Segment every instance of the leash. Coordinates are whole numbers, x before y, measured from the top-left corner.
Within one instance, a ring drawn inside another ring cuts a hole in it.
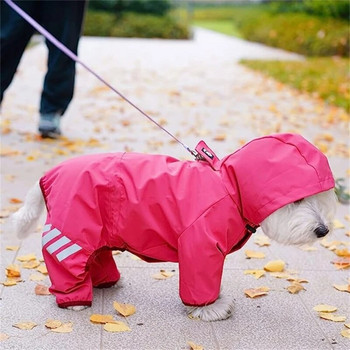
[[[178,143],[181,145],[198,160],[200,157],[199,153],[195,150],[190,149],[187,145],[182,142],[174,135],[157,122],[149,115],[140,108],[129,99],[123,94],[115,88],[92,69],[82,61],[79,59],[80,58],[58,40],[49,32],[30,16],[11,0],[4,0],[12,9],[24,19],[40,33],[48,40],[59,49],[74,61],[82,66],[92,74],[99,80],[113,91],[118,95],[125,101],[137,110],[150,121],[156,125],[159,128],[165,132]]]

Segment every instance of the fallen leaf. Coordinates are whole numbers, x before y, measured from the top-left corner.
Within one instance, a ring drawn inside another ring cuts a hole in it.
[[[245,254],[248,259],[252,258],[261,259],[265,258],[265,254],[262,252],[254,251],[250,250],[246,250],[245,253]]]
[[[9,200],[11,204],[19,204],[24,202],[20,199],[16,198],[10,198],[10,200]]]
[[[165,270],[160,270],[160,272],[156,274],[152,275],[153,278],[159,280],[164,280],[169,278],[173,276],[174,276],[174,272],[169,272]]]
[[[301,290],[305,290],[305,289],[300,283],[296,282],[292,282],[292,284],[291,285],[287,287],[288,292],[292,294],[298,294]]]
[[[271,271],[270,276],[281,279],[285,279],[292,278],[290,274],[286,272],[272,272]]]
[[[223,133],[221,134],[217,134],[213,139],[216,141],[225,141],[227,136],[225,136],[227,135]]]
[[[32,260],[27,262],[26,262],[22,264],[22,268],[31,269],[37,268],[40,264],[41,263],[37,260]]]
[[[44,275],[40,274],[31,274],[30,276],[30,280],[33,281],[41,281],[45,279],[46,277]]]
[[[204,350],[204,347],[200,345],[193,343],[195,342],[189,341],[187,342],[190,347],[191,350]]]
[[[6,218],[10,216],[11,214],[12,213],[8,210],[1,210],[0,213],[0,218]]]
[[[341,335],[346,338],[350,338],[350,329],[345,329],[347,328],[343,329],[341,332]]]
[[[6,250],[13,251],[17,251],[19,248],[19,246],[6,246]]]
[[[33,322],[19,322],[21,323],[17,323],[13,325],[13,327],[18,328],[22,330],[30,330],[37,326],[37,324]]]
[[[20,271],[20,267],[18,265],[12,264],[7,267],[6,268],[6,276],[9,277],[20,277],[21,275]]]
[[[57,333],[69,333],[73,331],[73,323],[71,322],[67,322],[69,323],[64,323],[60,326],[56,328],[52,328],[51,331]]]
[[[46,285],[37,284],[35,288],[35,294],[38,295],[49,295],[51,294],[49,290],[49,287],[45,286]]]
[[[4,333],[0,333],[0,341],[2,341],[6,340],[10,338],[10,336],[8,336],[8,335]]]
[[[129,304],[125,304],[119,303],[115,301],[113,304],[114,309],[120,314],[125,317],[132,315],[136,312],[136,309],[134,305]]]
[[[350,292],[350,284],[346,285],[343,285],[333,284],[333,287],[339,291],[346,292]]]
[[[45,264],[43,264],[39,266],[36,270],[40,272],[45,275],[49,274],[48,273],[48,271]]]
[[[343,322],[347,319],[346,318],[345,316],[341,316],[332,314],[325,312],[319,312],[319,314],[318,314],[320,318],[328,320],[335,322]]]
[[[306,251],[317,251],[317,248],[313,246],[305,245],[304,245],[300,247],[301,250]]]
[[[319,304],[312,308],[314,309],[312,310],[323,313],[328,313],[335,312],[337,309],[337,307],[331,305],[323,304]]]
[[[106,323],[103,328],[107,331],[110,332],[120,332],[131,331],[131,329],[123,322],[119,321],[115,321],[112,323]]]
[[[274,260],[276,261],[271,261],[264,266],[264,269],[269,272],[281,272],[283,271],[285,266],[285,262],[281,260]]]
[[[263,270],[246,270],[245,269],[244,274],[249,274],[253,275],[256,279],[258,279],[263,276],[265,275],[265,271]]]
[[[254,239],[254,243],[260,246],[261,247],[265,246],[269,246],[271,244],[269,238],[267,236],[263,235],[257,235]]]
[[[248,297],[253,298],[261,296],[267,295],[270,288],[266,287],[262,286],[264,287],[254,288],[244,290],[244,292]]]
[[[108,315],[110,314],[105,315],[101,314],[93,314],[90,316],[90,320],[92,323],[99,324],[104,324],[110,322],[114,322],[114,320],[113,315]]]
[[[345,249],[337,249],[333,252],[340,257],[350,257],[350,251],[348,249],[344,248]]]
[[[334,219],[333,222],[333,229],[341,229],[345,228],[345,226],[340,220]]]
[[[26,262],[30,261],[35,260],[37,259],[35,254],[27,254],[29,255],[25,255],[17,257],[17,260],[21,262]]]
[[[343,259],[342,259],[330,262],[339,270],[346,269],[350,267],[350,260],[349,258],[345,258]]]
[[[350,323],[346,324],[344,324],[344,326],[350,329]]]
[[[54,329],[59,327],[62,326],[62,322],[58,320],[56,320],[48,319],[45,324],[45,327],[50,329]]]
[[[308,280],[304,279],[301,279],[293,277],[289,277],[288,279],[287,277],[287,281],[291,282],[304,283],[308,283]]]

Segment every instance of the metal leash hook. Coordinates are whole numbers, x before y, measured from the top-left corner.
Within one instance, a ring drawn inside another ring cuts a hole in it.
[[[175,136],[157,122],[145,112],[110,84],[92,69],[79,59],[80,58],[58,40],[49,32],[30,16],[18,6],[11,0],[4,0],[11,8],[31,25],[48,40],[59,49],[69,57],[76,62],[80,64],[87,70],[92,74],[99,80],[113,91],[153,123],[165,132],[177,142],[181,145],[190,153],[194,156],[196,160],[200,160],[203,158],[196,150],[192,150]]]

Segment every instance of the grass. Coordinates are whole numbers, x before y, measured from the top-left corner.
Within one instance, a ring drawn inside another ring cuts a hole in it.
[[[304,61],[272,61],[244,60],[240,62],[250,68],[259,71],[272,77],[281,82],[305,92],[315,94],[329,103],[344,108],[349,114],[350,110],[350,75],[349,66],[350,62],[348,58],[337,58],[321,57],[319,58],[309,58]]]
[[[211,30],[228,35],[237,37],[242,38],[241,34],[234,24],[232,20],[194,20],[193,25],[201,27],[207,29]]]

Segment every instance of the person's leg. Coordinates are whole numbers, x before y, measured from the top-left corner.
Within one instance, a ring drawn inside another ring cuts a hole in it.
[[[0,26],[0,73],[1,79],[0,104],[1,102],[5,91],[12,81],[25,48],[34,32],[34,30],[28,23],[3,1],[1,1],[0,8],[1,17]],[[17,1],[16,3],[24,10],[32,16],[35,16],[36,1]]]
[[[41,116],[46,116],[47,121],[53,115],[56,119],[64,113],[68,106],[73,96],[75,77],[75,62],[50,42],[46,41],[47,46],[49,50],[48,63],[48,68],[44,83],[41,99],[40,112]],[[42,1],[41,8],[42,21],[45,28],[61,42],[76,54],[81,33],[83,19],[85,6],[85,1],[75,1],[71,0],[66,2],[62,6],[62,1]],[[41,132],[50,129],[50,124],[48,122],[43,123]],[[56,128],[59,134],[59,125],[52,124],[54,133]]]

